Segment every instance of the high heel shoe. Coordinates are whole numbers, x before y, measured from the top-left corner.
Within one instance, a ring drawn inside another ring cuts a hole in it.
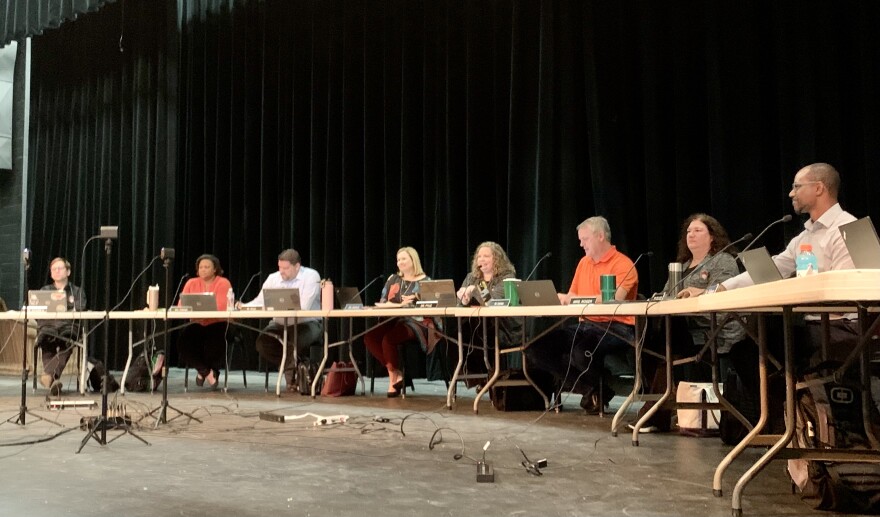
[[[402,379],[393,384],[392,387],[397,393],[401,392],[404,386],[404,380]]]
[[[398,389],[393,389],[395,390],[386,392],[387,398],[396,398],[400,396],[402,392]]]

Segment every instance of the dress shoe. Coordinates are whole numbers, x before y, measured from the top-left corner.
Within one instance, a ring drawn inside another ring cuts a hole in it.
[[[63,386],[60,380],[54,380],[51,384],[50,389],[50,393],[52,396],[56,396],[56,397],[61,395]]]
[[[203,386],[205,381],[205,377],[200,374],[197,374],[195,381],[196,385],[200,387],[202,387]]]
[[[580,405],[588,415],[599,415],[603,405],[599,399],[599,395],[596,391],[592,390],[582,396],[580,403]]]
[[[218,385],[218,376],[214,374],[214,371],[209,371],[209,373],[205,376],[204,380],[208,385],[211,389],[216,389]]]

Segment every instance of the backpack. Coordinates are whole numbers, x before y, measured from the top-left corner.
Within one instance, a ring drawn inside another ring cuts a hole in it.
[[[116,392],[119,388],[119,383],[106,369],[102,362],[93,358],[88,358],[87,365],[88,376],[87,381],[88,387],[94,392],[100,392],[102,388],[103,378],[106,372],[108,378],[108,393]]]
[[[144,392],[149,390],[151,386],[151,369],[147,362],[146,357],[142,354],[136,357],[131,366],[125,380],[125,390],[131,392]]]
[[[313,380],[317,374],[317,363],[305,360],[299,363],[296,374],[297,386],[298,392],[302,395],[311,396],[311,385]],[[316,394],[320,394],[323,386],[323,376],[318,382],[316,389]]]
[[[796,427],[794,439],[797,447],[814,448],[871,449],[862,417],[862,393],[858,384],[844,380],[840,382],[810,383],[798,391],[796,403]],[[794,459],[788,461],[788,471],[793,483],[800,492],[801,499],[815,509],[849,513],[880,513],[880,464],[874,463]],[[817,366],[804,376],[806,381],[829,376],[839,367],[840,363],[830,361]],[[875,436],[880,437],[880,416],[872,400],[870,406],[870,425]]]

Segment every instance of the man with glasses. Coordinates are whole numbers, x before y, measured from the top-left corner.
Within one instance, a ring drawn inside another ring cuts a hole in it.
[[[40,383],[44,388],[48,388],[53,396],[60,395],[63,387],[60,378],[71,354],[75,341],[79,339],[80,329],[80,324],[74,320],[40,320],[37,338],[37,345],[42,351],[43,372],[40,376]],[[86,306],[86,297],[82,288],[69,282],[71,271],[70,263],[64,258],[56,257],[50,262],[49,271],[52,282],[42,287],[41,290],[63,292],[67,300],[67,311],[83,311]]]
[[[840,176],[834,167],[826,163],[815,163],[804,167],[797,172],[789,194],[794,211],[799,214],[808,214],[809,218],[804,224],[804,230],[793,239],[782,252],[772,257],[783,278],[791,277],[796,269],[796,260],[801,244],[810,244],[817,259],[819,272],[834,270],[853,269],[854,265],[838,227],[856,220],[854,216],[843,210],[838,202]],[[794,366],[796,373],[821,359],[814,357],[823,340],[819,315],[806,315],[802,324],[797,324],[794,330]],[[758,386],[757,349],[749,337],[745,341],[733,345],[729,354],[730,359],[744,386],[752,387],[740,396],[751,400],[755,408],[758,404],[757,393],[754,388]],[[858,343],[858,332],[854,314],[835,314],[830,317],[828,359],[843,360]],[[784,391],[782,385],[771,385],[771,428],[781,429],[781,410],[784,404]],[[782,326],[774,319],[768,321],[768,350],[774,357],[781,357],[783,335]],[[717,292],[753,285],[752,277],[746,272],[727,280],[717,286]],[[680,297],[697,296],[703,293],[704,289],[688,288]]]
[[[804,230],[789,242],[785,250],[772,258],[784,279],[790,276],[796,271],[796,260],[801,244],[811,244],[813,252],[818,260],[819,272],[832,270],[853,269],[854,265],[838,228],[842,225],[857,220],[854,216],[843,210],[838,202],[840,183],[840,176],[834,167],[826,163],[815,163],[798,170],[789,193],[794,211],[799,214],[809,214],[809,219],[804,224]],[[753,285],[752,279],[747,272],[724,281],[717,288],[717,292]],[[688,288],[678,296],[683,297],[696,296],[702,294],[704,290],[696,288]]]

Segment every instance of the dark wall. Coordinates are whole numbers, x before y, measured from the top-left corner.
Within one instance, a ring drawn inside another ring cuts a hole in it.
[[[554,254],[536,273],[566,289],[579,256],[574,226],[589,215],[609,217],[615,243],[631,257],[652,249],[655,260],[639,264],[643,294],[661,288],[673,256],[681,220],[696,210],[714,214],[736,238],[792,211],[786,195],[796,170],[808,163],[827,160],[843,173],[843,205],[858,216],[880,214],[874,195],[878,190],[878,83],[880,5],[875,2],[773,1],[715,2],[411,0],[294,1],[128,0],[35,39],[31,166],[34,182],[32,240],[38,257],[84,256],[76,266],[90,293],[102,292],[100,246],[81,249],[100,224],[119,224],[121,237],[112,263],[112,302],[122,301],[134,278],[163,245],[178,248],[173,284],[204,251],[218,254],[238,293],[251,274],[273,272],[278,251],[291,245],[301,251],[307,263],[340,284],[355,285],[392,270],[394,251],[403,244],[417,247],[432,277],[462,279],[475,246],[485,239],[502,243],[523,277],[547,250]],[[124,307],[138,307],[147,284],[162,281],[162,269],[155,265],[139,280]],[[767,234],[763,243],[777,251],[800,227],[795,222]]]

